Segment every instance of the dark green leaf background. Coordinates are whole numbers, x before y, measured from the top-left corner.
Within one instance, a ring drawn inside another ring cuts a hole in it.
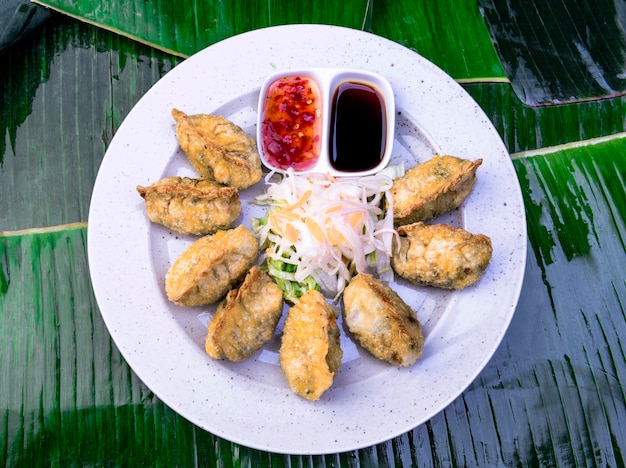
[[[575,21],[592,60],[563,74],[577,49],[561,12],[580,8],[564,1],[539,4],[534,12],[520,1],[401,1],[395,2],[304,3],[286,11],[287,2],[184,2],[127,1],[124,9],[88,2],[56,2],[53,6],[82,20],[55,14],[3,50],[0,77],[0,345],[0,458],[6,466],[133,465],[162,466],[218,465],[223,466],[625,466],[626,454],[626,354],[619,338],[626,336],[626,114],[619,60],[625,56],[619,29],[625,8],[617,0]],[[158,400],[125,363],[105,327],[92,292],[86,258],[87,216],[92,186],[109,141],[130,109],[150,86],[195,50],[240,31],[286,22],[323,22],[373,30],[419,52],[456,77],[490,117],[511,153],[524,198],[528,223],[529,245],[524,287],[510,328],[492,360],[462,395],[428,422],[388,442],[357,451],[313,457],[271,454],[232,444],[190,424]],[[563,41],[551,43],[562,63],[551,59],[538,26]],[[524,76],[513,72],[517,62],[536,63]],[[595,63],[600,74],[587,73]],[[605,24],[585,26],[580,20]]]
[[[559,0],[528,2],[517,0],[480,0],[479,4],[485,16],[492,37],[502,58],[502,62],[516,92],[522,101],[530,105],[547,105],[565,102],[623,95],[626,90],[626,3],[621,0],[599,0],[595,1]]]

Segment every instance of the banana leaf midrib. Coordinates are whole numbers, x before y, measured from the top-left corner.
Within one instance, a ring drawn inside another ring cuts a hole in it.
[[[122,29],[102,24],[97,21],[89,19],[82,15],[69,12],[64,9],[50,5],[40,0],[30,0],[31,2],[63,14],[74,19],[96,27],[101,28],[129,39],[137,42],[143,45],[148,46],[161,51],[165,53],[183,58],[188,58],[190,54],[185,54],[179,51],[169,48],[167,48],[155,42],[148,41],[144,39],[139,35],[130,33]]]

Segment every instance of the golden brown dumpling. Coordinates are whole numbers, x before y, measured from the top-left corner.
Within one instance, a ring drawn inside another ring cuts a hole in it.
[[[209,304],[215,302],[221,298],[238,282],[243,278],[258,256],[258,243],[253,233],[242,224],[234,229],[218,231],[214,234],[202,237],[192,244],[174,263],[166,275],[165,282],[165,288],[168,298],[176,304],[184,306],[195,306]]]
[[[190,163],[205,178],[215,180],[220,183],[240,189],[244,189],[258,182],[262,176],[261,162],[255,140],[249,136],[238,126],[224,117],[210,114],[188,115],[178,109],[172,109],[172,115],[177,124],[176,131],[179,143]]]
[[[391,261],[394,271],[400,276],[418,285],[426,285],[449,289],[462,289],[478,281],[482,276],[492,256],[492,247],[490,238],[482,234],[473,234],[463,229],[444,224],[428,225],[421,222],[398,227],[397,231],[400,236],[398,249],[394,249]]]
[[[233,187],[228,187],[211,180],[182,177],[166,177],[147,187],[138,186],[137,190],[145,201],[147,215],[152,222],[163,225],[177,232],[184,234],[203,235],[211,233],[217,230],[229,228],[240,213],[241,207],[237,189]]]
[[[344,311],[344,322],[359,343],[375,357],[395,365],[408,366],[414,363],[422,354],[424,340],[421,325],[414,311],[388,286],[379,280],[367,274],[359,274],[353,278],[345,289],[343,297]]]
[[[241,361],[247,359],[272,338],[274,330],[282,314],[283,304],[283,296],[282,291],[273,281],[268,274],[260,270],[257,266],[253,266],[249,271],[242,284],[238,289],[230,291],[218,307],[215,315],[209,324],[205,347],[206,351],[211,357],[218,359],[224,357],[232,361]]]
[[[435,156],[431,159],[407,170],[403,176],[395,180],[391,188],[395,225],[401,225],[421,221],[426,221],[459,207],[471,192],[476,182],[476,170],[482,163],[482,159],[471,161],[452,156]]]
[[[290,387],[296,393],[307,400],[318,400],[323,393],[331,386],[340,366],[343,353],[340,346],[340,332],[336,322],[336,316],[334,310],[328,303],[320,292],[316,290],[309,290],[299,300],[289,311],[285,322],[279,355],[280,365]]]

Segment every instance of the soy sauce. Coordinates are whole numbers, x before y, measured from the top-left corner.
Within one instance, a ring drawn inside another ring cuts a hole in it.
[[[337,170],[346,171],[359,171],[371,169],[379,164],[385,154],[386,125],[385,118],[385,104],[381,94],[371,86],[356,82],[346,82],[339,85],[333,97],[331,108],[331,121],[329,139],[329,153],[331,165]]]

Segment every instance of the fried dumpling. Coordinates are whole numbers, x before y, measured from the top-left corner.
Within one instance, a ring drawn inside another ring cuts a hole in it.
[[[280,365],[290,387],[295,393],[308,400],[318,400],[321,396],[332,384],[335,376],[339,370],[343,353],[340,346],[340,332],[336,322],[336,316],[334,310],[318,290],[310,290],[304,294],[294,306],[290,308],[285,322],[279,355]]]
[[[462,289],[475,283],[481,278],[492,257],[492,246],[490,238],[482,234],[473,234],[463,229],[444,224],[429,225],[419,222],[412,224],[398,227],[399,245],[394,251],[391,260],[392,267],[398,275],[418,285],[427,285],[447,289]]]
[[[243,225],[239,225],[236,229],[220,230],[213,234],[202,237],[196,241],[184,251],[182,255],[176,259],[166,275],[165,286],[166,294],[171,301],[181,306],[195,306],[213,303],[220,299],[236,284],[243,279],[246,273],[256,260],[258,253],[258,243],[253,233]]]
[[[240,287],[229,292],[226,297],[220,304],[209,325],[205,346],[206,352],[215,359],[226,358],[232,361],[241,361],[247,359],[272,338],[273,333],[282,314],[283,304],[283,297],[282,290],[276,285],[268,274],[260,270],[257,266],[253,266],[249,271]]]
[[[408,366],[414,363],[422,354],[424,340],[421,325],[415,313],[392,289],[381,281],[368,274],[358,274],[350,282],[344,291],[343,300],[344,322],[359,344],[377,358],[392,364],[400,366]]]
[[[246,188],[258,182],[262,176],[261,162],[255,140],[245,133],[243,129],[222,116],[207,114],[188,115],[177,109],[172,109],[172,115],[177,124],[176,132],[179,143],[191,165],[204,177],[241,190]]]
[[[394,224],[399,225],[408,224],[419,221],[426,221],[459,207],[471,192],[476,182],[476,170],[482,163],[482,158],[472,161],[452,156],[437,156],[425,162],[408,169],[403,176],[394,181],[391,190],[394,214]]]
[[[152,222],[163,225],[177,232],[184,234],[203,235],[215,232],[216,230],[229,228],[240,213],[241,205],[237,189],[233,187],[228,187],[211,180],[182,177],[166,177],[147,187],[137,186],[137,190],[145,201],[147,215]]]

